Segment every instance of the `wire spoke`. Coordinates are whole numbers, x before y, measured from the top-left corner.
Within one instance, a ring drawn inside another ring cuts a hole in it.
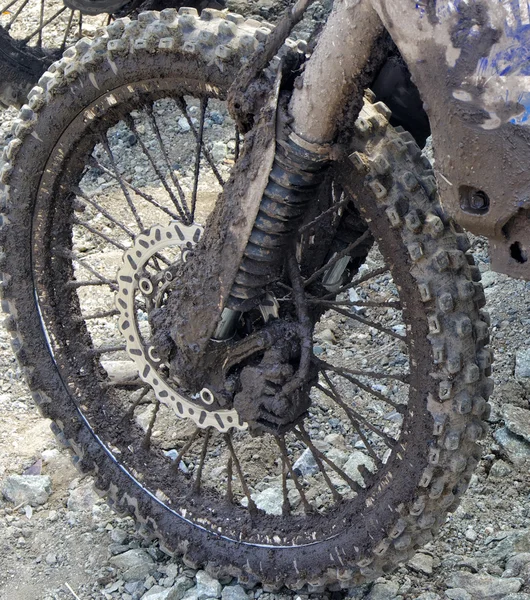
[[[98,312],[87,315],[82,315],[74,317],[74,322],[83,322],[83,321],[99,319],[103,318],[107,318],[119,315],[120,313],[116,308],[111,310]]]
[[[192,219],[194,219],[196,205],[200,171],[201,151],[203,145],[204,123],[206,110],[208,103],[208,99],[201,99],[200,112],[199,133],[197,137],[195,164],[194,181],[192,195],[192,210],[191,208]]]
[[[343,207],[351,202],[351,198],[347,198],[343,200],[333,204],[332,206],[318,215],[315,219],[308,223],[302,226],[298,231],[300,235],[301,235],[316,225],[321,221],[331,215],[339,211]]]
[[[182,206],[186,214],[192,223],[193,221],[193,209],[191,213],[187,204],[184,191],[177,176],[173,168],[159,129],[157,121],[150,104],[145,104],[144,109],[148,116],[151,127],[158,142],[162,155],[163,156],[171,179],[178,192]]]
[[[232,457],[230,454],[227,461],[227,480],[226,497],[226,501],[232,505],[234,500],[233,491],[232,481],[233,475],[233,462]]]
[[[372,235],[368,228],[362,235],[332,258],[323,266],[313,273],[304,283],[305,288],[315,281],[318,277],[326,272],[340,260],[345,257],[350,255],[350,254],[354,249],[365,241]]]
[[[342,309],[337,306],[329,308],[336,312],[351,319],[359,322],[369,327],[371,327],[391,337],[406,343],[406,336],[403,336],[372,321],[364,318],[356,314],[346,310]]]
[[[112,346],[103,346],[92,348],[87,351],[90,356],[99,356],[103,354],[126,351],[126,345],[120,345]]]
[[[60,49],[61,54],[65,50],[67,42],[69,32],[72,25],[74,14],[75,11],[71,10],[67,26],[66,27],[62,43]]]
[[[138,141],[145,156],[146,156],[163,186],[168,194],[172,202],[180,216],[181,220],[185,223],[191,223],[190,219],[191,217],[183,199],[183,205],[180,204],[179,201],[168,184],[166,179],[162,173],[154,158],[149,151],[146,145],[138,132],[135,122],[131,115],[126,115],[124,119],[127,125]],[[177,188],[182,199],[183,192],[180,186]]]
[[[129,207],[141,232],[144,230],[144,226],[140,216],[133,202],[128,190],[124,184],[119,172],[117,166],[113,153],[111,149],[106,135],[101,135],[100,138],[101,143],[106,152],[113,170],[115,174],[123,194]]]
[[[137,399],[133,401],[132,405],[130,407],[124,415],[122,421],[130,420],[134,417],[134,412],[140,405],[149,403],[149,401],[143,401],[151,389],[151,386],[143,386],[142,391]]]
[[[105,234],[99,231],[86,222],[76,217],[73,219],[73,223],[82,227],[83,227],[95,235],[103,239],[110,244],[121,250],[125,252],[127,249],[124,245],[111,238]]]
[[[210,439],[212,427],[206,429],[198,467],[197,468],[195,480],[193,486],[193,493],[200,493],[201,482],[203,469],[206,457],[208,445]]]
[[[197,142],[199,142],[199,135],[191,118],[188,113],[185,100],[180,96],[176,101],[188,124]],[[225,182],[220,173],[210,152],[205,145],[202,145],[202,152],[211,168],[220,185],[224,186]],[[236,161],[239,153],[238,134],[236,131]]]
[[[234,450],[232,440],[232,436],[231,432],[224,434],[224,438],[228,448],[239,479],[245,495],[247,499],[248,503],[248,509],[251,515],[257,514],[258,510],[256,504],[252,498],[246,481],[238,458]]]
[[[40,11],[39,23],[40,27],[37,42],[37,47],[41,48],[42,46],[42,30],[44,18],[44,8],[45,0],[41,0]]]
[[[386,302],[360,301],[336,301],[324,300],[317,298],[311,298],[307,300],[309,304],[323,305],[321,306],[332,308],[336,306],[353,307],[387,308],[393,308],[399,310],[402,308],[400,302],[392,302],[394,301]]]
[[[325,370],[334,372],[339,375],[364,376],[376,379],[390,379],[399,381],[406,384],[409,384],[409,374],[400,375],[369,371],[348,369],[343,367],[338,367],[316,357],[313,357],[313,362]],[[386,399],[385,402],[387,402],[395,408],[401,405],[393,403],[393,401]]]
[[[24,1],[14,14],[9,22],[4,27],[5,32],[9,32],[10,29],[22,11],[26,6],[28,4],[29,0],[24,0]],[[7,12],[7,8],[2,11],[3,12]],[[8,6],[11,7],[14,2]]]
[[[304,509],[305,513],[308,514],[313,512],[312,508],[308,501],[302,486],[290,460],[287,451],[285,440],[285,436],[278,436],[274,438],[281,451],[282,459],[287,467],[289,473],[296,487],[302,502]]]
[[[127,227],[120,222],[114,217],[104,208],[96,201],[83,192],[79,187],[75,187],[71,189],[74,193],[92,206],[100,213],[112,223],[114,224],[123,231],[133,240],[135,236],[135,233]]]
[[[354,409],[346,404],[340,397],[340,396],[335,389],[333,396],[335,400],[351,417],[381,438],[390,449],[394,448],[396,444],[396,440],[392,438],[371,423]],[[324,376],[331,388],[331,380],[325,373]]]
[[[346,285],[340,288],[336,291],[325,295],[320,298],[322,300],[334,299],[340,294],[358,286],[368,281],[389,271],[389,267],[385,266],[374,270],[357,279]]]
[[[86,287],[95,286],[108,286],[112,287],[109,281],[105,281],[100,279],[95,280],[82,280],[80,281],[76,280],[72,280],[68,281],[65,285],[66,288],[75,289]],[[113,289],[117,289],[117,285],[113,285]]]
[[[343,498],[331,481],[323,465],[323,459],[332,463],[324,454],[318,451],[318,450],[312,442],[301,422],[294,431],[296,437],[305,444],[312,454],[315,461],[325,481],[329,488],[336,503],[340,503]]]
[[[139,189],[127,180],[122,177],[122,183],[136,194],[151,204],[156,208],[164,212],[174,220],[179,219],[178,215],[156,201],[153,197]],[[100,170],[110,177],[119,182],[119,180],[113,172],[108,169],[93,157],[88,159],[88,164],[92,167]]]
[[[337,403],[345,412],[352,426],[357,433],[364,444],[369,454],[374,461],[377,468],[381,467],[383,463],[372,447],[368,439],[359,424],[349,411],[348,408],[340,398],[330,379],[324,374],[326,381],[330,387],[331,391],[327,389],[319,383],[314,386]]]
[[[182,460],[185,455],[190,449],[193,444],[197,438],[201,430],[197,427],[193,433],[183,447],[182,447],[173,463],[172,468],[177,472],[180,468],[180,464]]]
[[[297,427],[293,430],[298,439],[304,443],[309,448],[315,459],[318,465],[320,461],[324,462],[342,478],[350,487],[353,491],[357,492],[361,491],[361,486],[356,482],[313,444],[307,431],[304,427],[302,422]]]
[[[288,468],[287,464],[283,455],[282,456],[282,493],[283,497],[282,508],[282,516],[289,516],[291,513],[291,505],[288,496],[287,478],[288,474]]]
[[[64,6],[60,9],[53,15],[45,21],[34,31],[21,42],[26,43],[30,40],[41,31],[45,27],[54,20],[61,14],[69,8]]]
[[[160,407],[160,403],[158,399],[155,400],[153,413],[150,419],[146,433],[144,439],[142,443],[142,448],[145,450],[149,449],[151,444],[151,439],[154,426]]]
[[[320,365],[322,370],[321,372],[325,375],[325,371],[333,371],[342,377],[366,392],[372,395],[381,401],[391,406],[399,413],[403,413],[405,410],[404,406],[394,402],[379,392],[367,385],[348,373],[348,370],[333,366],[322,361]],[[318,362],[321,359],[317,359]]]

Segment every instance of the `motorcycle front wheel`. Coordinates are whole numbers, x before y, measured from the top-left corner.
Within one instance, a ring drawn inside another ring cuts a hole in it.
[[[305,299],[314,317],[311,404],[306,414],[287,431],[252,436],[231,405],[211,406],[211,398],[180,389],[156,356],[150,337],[150,311],[162,306],[174,282],[172,267],[192,251],[243,142],[224,108],[224,97],[239,68],[269,35],[270,29],[232,14],[170,10],[141,14],[137,22],[115,21],[104,37],[79,43],[43,77],[19,115],[14,138],[5,149],[2,171],[2,301],[16,354],[42,413],[54,421],[54,431],[71,449],[80,468],[92,474],[109,501],[152,529],[168,551],[182,554],[187,564],[238,577],[242,583],[316,591],[350,586],[386,574],[431,539],[466,488],[479,456],[478,446],[491,388],[487,316],[480,310],[485,300],[467,240],[444,215],[438,205],[434,178],[409,135],[388,126],[388,109],[368,98],[356,125],[350,158],[338,164],[336,177],[355,208],[342,214],[345,196],[338,193],[336,215],[342,240],[352,218],[350,249],[359,248],[358,238],[376,240],[362,267],[331,286],[323,280],[337,262],[335,252],[304,277]],[[285,283],[273,289],[278,301],[276,318],[289,324],[294,315],[292,289]],[[319,216],[303,230],[310,244],[324,233]],[[267,326],[259,315],[248,315],[239,334]],[[133,350],[142,355],[149,369],[139,374]],[[236,391],[240,385],[237,367],[230,376]]]

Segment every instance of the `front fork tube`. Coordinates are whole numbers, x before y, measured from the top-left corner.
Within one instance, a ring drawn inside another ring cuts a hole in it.
[[[233,336],[242,312],[255,305],[265,286],[278,278],[288,244],[302,219],[311,200],[316,197],[323,176],[330,163],[330,145],[335,138],[346,106],[356,102],[361,107],[364,88],[359,83],[360,76],[370,59],[373,46],[383,30],[380,19],[368,0],[335,0],[334,7],[316,47],[291,97],[289,112],[292,119],[291,132],[287,140],[277,142],[274,165],[260,205],[260,209],[231,293],[214,336],[217,341],[229,339]],[[333,287],[348,264],[345,259],[331,272],[324,275],[324,284]]]

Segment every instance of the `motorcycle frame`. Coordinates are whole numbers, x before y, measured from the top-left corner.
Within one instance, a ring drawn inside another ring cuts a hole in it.
[[[356,77],[370,60],[370,48],[384,29],[388,31],[406,62],[424,103],[431,125],[435,155],[435,170],[442,203],[447,213],[466,230],[489,238],[492,269],[516,277],[530,279],[528,256],[530,248],[530,101],[530,68],[526,59],[526,50],[530,45],[530,8],[526,0],[424,0],[335,0],[333,10],[303,75],[303,85],[294,91],[290,106],[294,133],[311,144],[326,144],[336,139],[344,105],[355,94],[363,93],[355,87]]]

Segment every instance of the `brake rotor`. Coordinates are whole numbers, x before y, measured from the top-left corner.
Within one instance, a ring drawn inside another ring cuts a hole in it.
[[[116,293],[116,307],[119,312],[118,326],[125,339],[127,353],[138,369],[139,377],[152,388],[157,399],[172,410],[180,418],[190,419],[200,428],[212,427],[224,433],[232,428],[243,430],[248,428],[234,409],[209,409],[206,405],[212,402],[213,397],[205,388],[197,398],[191,399],[178,390],[167,378],[162,370],[164,366],[154,346],[142,338],[138,320],[138,308],[136,304],[137,294],[153,294],[157,291],[144,274],[148,261],[157,254],[170,247],[181,249],[181,257],[196,245],[203,231],[199,225],[186,226],[180,223],[173,223],[166,227],[156,225],[135,238],[133,246],[124,253],[122,265],[117,274],[118,289]]]

